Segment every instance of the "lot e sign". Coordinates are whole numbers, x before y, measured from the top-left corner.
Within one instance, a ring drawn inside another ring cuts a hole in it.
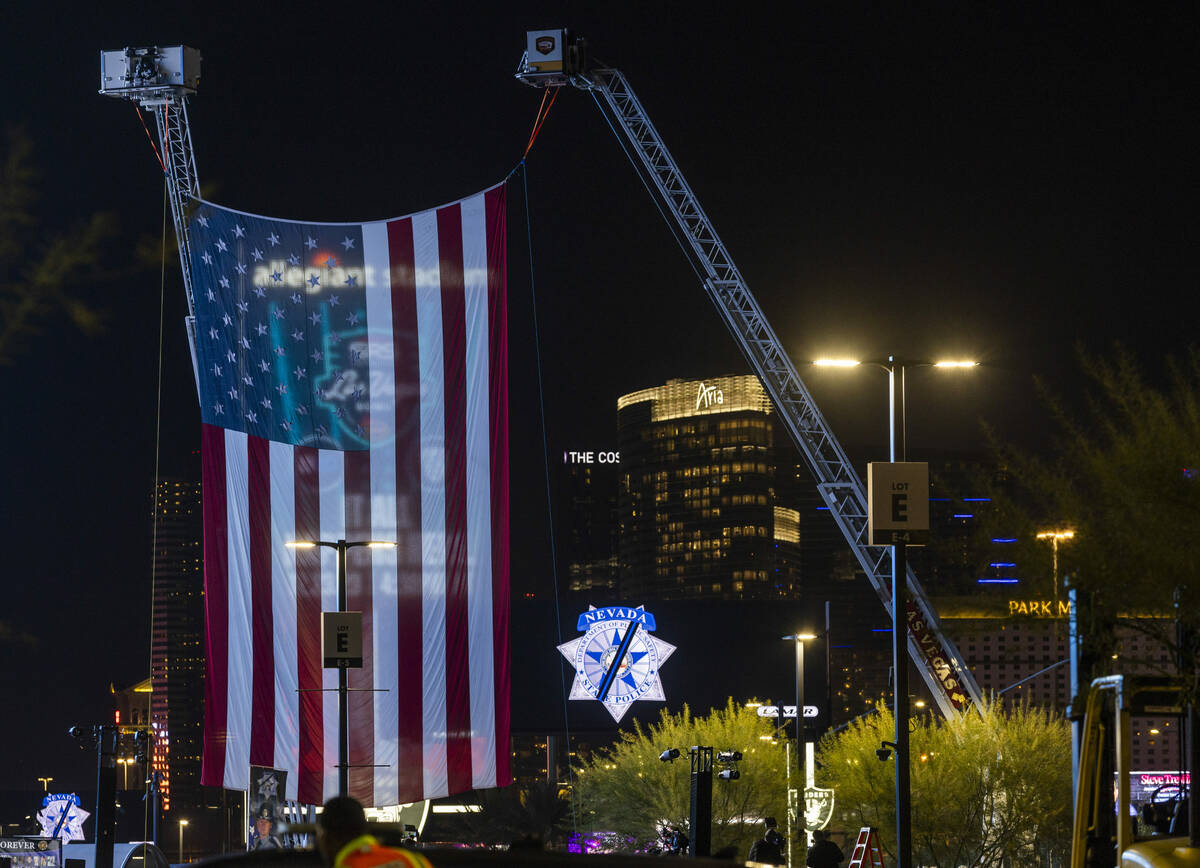
[[[362,668],[363,664],[362,641],[362,612],[322,612],[322,645],[323,667],[339,669]]]
[[[870,462],[868,466],[868,509],[869,545],[923,545],[927,542],[929,527],[929,500],[928,465],[924,462]]]

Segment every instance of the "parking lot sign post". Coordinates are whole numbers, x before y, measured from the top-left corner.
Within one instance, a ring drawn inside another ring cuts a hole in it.
[[[911,868],[911,802],[908,719],[907,588],[906,546],[926,544],[929,530],[929,513],[928,464],[923,462],[872,462],[868,464],[868,527],[869,545],[892,545],[892,619],[896,778],[897,868]],[[899,437],[903,456],[903,432]]]

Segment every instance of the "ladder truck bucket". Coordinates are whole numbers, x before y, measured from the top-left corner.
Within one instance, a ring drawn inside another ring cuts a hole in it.
[[[195,93],[199,83],[201,58],[199,50],[186,46],[128,48],[100,52],[101,76],[99,94],[120,98],[143,100]]]
[[[527,31],[527,48],[515,77],[524,84],[534,87],[555,87],[579,82],[577,77],[586,72],[586,41],[575,37],[566,29]]]

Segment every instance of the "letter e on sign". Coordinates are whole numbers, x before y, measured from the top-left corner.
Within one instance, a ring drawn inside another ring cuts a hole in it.
[[[868,525],[870,545],[923,545],[927,542],[929,527],[929,499],[928,466],[926,462],[871,462],[868,466]]]
[[[322,647],[323,667],[340,669],[359,668],[363,667],[362,636],[362,612],[322,612]]]

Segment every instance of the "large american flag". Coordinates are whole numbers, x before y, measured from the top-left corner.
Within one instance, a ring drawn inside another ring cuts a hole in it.
[[[207,672],[202,783],[248,790],[251,764],[287,770],[287,798],[316,805],[338,791],[337,671],[321,667],[321,612],[337,610],[337,554],[329,548],[295,549],[285,544],[299,540],[393,541],[397,547],[351,549],[348,554],[348,610],[364,613],[364,666],[349,672],[350,793],[369,806],[401,803],[510,783],[508,631],[509,560],[508,451],[504,185],[454,203],[394,220],[356,224],[306,223],[269,219],[198,201],[190,219],[196,316],[195,347],[202,416]]]

